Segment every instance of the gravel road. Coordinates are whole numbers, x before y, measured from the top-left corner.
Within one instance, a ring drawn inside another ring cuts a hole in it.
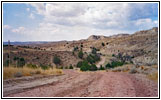
[[[51,78],[51,76],[47,81],[51,83],[47,83],[39,86],[36,86],[28,88],[23,87],[21,90],[22,91],[18,90],[4,96],[11,97],[157,97],[158,95],[158,84],[148,79],[143,75],[137,74],[131,74],[120,72],[105,72],[101,71],[93,72],[80,72],[73,70],[66,70],[64,71],[65,75],[60,76]],[[35,85],[36,82],[40,82],[41,79],[33,81],[30,82],[30,83],[34,82]],[[14,90],[16,89],[18,84],[12,89]],[[6,88],[5,86],[4,91],[7,90],[7,86]],[[29,82],[25,82],[23,86]],[[53,80],[52,82],[48,80]]]

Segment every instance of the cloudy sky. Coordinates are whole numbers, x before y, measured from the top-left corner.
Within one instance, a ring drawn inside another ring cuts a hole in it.
[[[85,39],[92,35],[103,35],[108,36],[120,33],[129,33],[131,34],[139,30],[143,30],[158,26],[158,4],[156,3],[108,3],[103,2],[101,3],[97,2],[97,3],[91,2],[93,3],[3,3],[3,42],[8,40],[13,41],[53,41],[70,40],[74,40]]]

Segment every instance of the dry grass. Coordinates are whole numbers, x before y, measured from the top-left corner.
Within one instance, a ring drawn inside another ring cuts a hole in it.
[[[14,78],[17,73],[22,74],[22,76],[31,76],[36,74],[49,75],[59,75],[63,74],[62,70],[61,69],[57,69],[53,68],[54,69],[51,68],[46,70],[42,70],[41,68],[34,69],[26,67],[21,68],[11,67],[4,67],[3,70],[3,79]]]
[[[154,82],[158,82],[158,72],[154,72],[154,73],[148,75],[147,77],[150,79],[156,81]]]

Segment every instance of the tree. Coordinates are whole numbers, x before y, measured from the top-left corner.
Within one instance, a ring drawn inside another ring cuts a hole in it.
[[[96,49],[92,49],[92,54],[96,54],[97,53]]]
[[[5,60],[7,61],[4,61],[3,65],[6,67],[10,66],[9,65],[9,60]]]
[[[77,51],[79,49],[77,45],[76,48],[75,46],[73,51]]]
[[[80,70],[83,71],[87,71],[89,69],[85,66],[81,66]]]
[[[106,68],[108,69],[113,67],[111,66],[109,62],[107,65],[106,63]]]
[[[20,58],[19,60],[18,58],[17,67],[23,67],[25,64],[25,59],[24,58]]]
[[[105,68],[101,65],[99,69],[100,70],[105,70]]]
[[[56,56],[55,55],[53,61],[56,65],[59,64],[60,64],[61,60]]]
[[[73,67],[71,63],[69,69],[73,69]]]
[[[77,67],[80,68],[81,67],[83,62],[81,61],[80,60],[77,64]]]
[[[49,67],[45,65],[41,64],[40,63],[40,67],[44,70],[48,69]]]
[[[96,71],[97,69],[97,68],[95,64],[93,64],[91,65],[89,70],[92,71]]]
[[[86,71],[90,69],[90,64],[89,66],[88,61],[85,60],[82,62],[82,66],[80,68],[81,71]]]
[[[84,52],[80,51],[79,50],[78,57],[82,59],[83,57],[83,53]]]
[[[81,49],[83,46],[83,44],[81,44]]]
[[[89,63],[91,64],[95,63],[95,62],[91,56],[89,56],[91,55],[87,56],[87,58],[86,58]]]
[[[16,61],[16,66],[17,68],[18,64],[19,57],[14,57],[13,60]]]

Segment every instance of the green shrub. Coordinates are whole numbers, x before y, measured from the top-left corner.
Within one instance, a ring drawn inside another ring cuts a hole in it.
[[[96,49],[92,49],[92,54],[96,54],[97,53]]]
[[[96,54],[92,56],[94,57],[93,58],[95,62],[100,61],[100,56]]]
[[[130,61],[131,64],[133,64],[133,61]]]
[[[83,53],[84,52],[80,51],[79,50],[78,57],[82,59],[83,57]]]
[[[86,60],[91,64],[96,63],[94,62],[100,61],[100,56],[96,54],[91,54],[87,56]]]
[[[81,49],[83,46],[83,44],[81,44]]]
[[[112,57],[115,57],[115,54],[112,54]]]
[[[56,56],[54,56],[53,62],[57,65],[58,63],[59,65],[61,61],[60,58],[59,58]]]
[[[89,66],[88,61],[85,60],[82,62],[82,66],[80,68],[81,71],[86,71],[90,69],[90,64]]]
[[[8,67],[9,65],[9,60],[5,60],[7,61],[4,61],[3,66]]]
[[[124,62],[116,61],[112,61],[110,65],[110,63],[106,64],[106,68],[113,68],[119,66],[121,66],[125,64]]]
[[[25,61],[24,58],[20,58],[19,60],[18,58],[17,67],[23,67],[25,65]]]
[[[87,71],[89,69],[85,66],[81,66],[80,69],[82,71]]]
[[[27,67],[35,69],[38,67],[34,64],[27,64]]]
[[[109,63],[105,65],[107,66],[106,67],[107,69],[112,68],[111,64]]]
[[[106,46],[105,45],[102,41],[102,46]]]
[[[80,60],[77,64],[77,67],[80,68],[81,67],[83,62],[81,61]]]
[[[60,69],[63,69],[63,66],[61,66]]]
[[[77,51],[79,49],[77,45],[76,48],[75,46],[73,51]]]
[[[99,69],[100,70],[105,70],[105,68],[101,65]]]
[[[73,67],[74,66],[70,65],[69,69],[73,69]]]
[[[116,61],[112,61],[111,64],[112,67],[122,66],[124,63],[125,62]]]
[[[91,64],[95,63],[95,61],[91,55],[90,55],[88,56],[87,56],[86,60]]]
[[[89,69],[91,71],[96,71],[97,69],[96,65],[94,64],[92,64]]]
[[[19,57],[14,57],[13,60],[15,61],[19,59]]]
[[[89,71],[87,70],[92,71],[96,71],[97,69],[97,68],[95,64],[90,65],[89,66],[88,61],[87,62],[86,60],[82,62],[82,66],[80,68],[81,71]]]
[[[40,66],[43,70],[47,70],[49,67],[45,65],[40,64]]]

